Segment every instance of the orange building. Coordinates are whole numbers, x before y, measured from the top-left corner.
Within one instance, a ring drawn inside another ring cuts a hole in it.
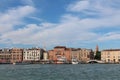
[[[58,46],[54,47],[54,48],[55,49],[51,50],[48,51],[49,55],[49,60],[54,62],[55,63],[62,63],[66,62],[67,63],[71,62],[71,49],[69,48],[64,47],[66,46]]]
[[[22,62],[23,58],[23,49],[17,48],[12,48],[11,51],[11,63],[20,62]]]

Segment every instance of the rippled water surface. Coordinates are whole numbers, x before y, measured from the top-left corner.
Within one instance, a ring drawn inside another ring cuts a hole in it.
[[[44,64],[46,65],[40,64],[33,64],[31,65],[0,65],[0,80],[120,80],[120,64],[85,64],[71,65],[73,64],[65,65],[67,64],[60,65],[56,65],[50,64],[48,65]]]

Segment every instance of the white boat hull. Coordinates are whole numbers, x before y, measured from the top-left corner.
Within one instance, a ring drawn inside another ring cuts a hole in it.
[[[72,64],[78,64],[78,62],[72,62]]]

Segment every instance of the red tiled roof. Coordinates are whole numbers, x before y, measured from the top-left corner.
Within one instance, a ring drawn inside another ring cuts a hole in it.
[[[56,48],[67,48],[64,46],[55,46],[57,47],[53,47]]]

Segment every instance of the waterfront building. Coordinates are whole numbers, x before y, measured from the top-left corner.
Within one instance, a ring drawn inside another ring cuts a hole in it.
[[[80,50],[82,49],[78,48],[79,49],[72,48],[71,51],[71,58],[73,59],[77,59],[75,60],[80,61]]]
[[[32,48],[30,49],[24,49],[23,54],[23,61],[40,61],[43,57],[43,51],[45,50],[38,48]]]
[[[92,50],[92,49],[81,48],[75,49],[73,48],[71,52],[72,58],[76,59],[80,62],[87,63],[89,60],[94,59],[94,54]]]
[[[72,49],[71,53],[72,57],[72,58],[76,59],[80,62],[82,62],[87,63],[89,60],[94,59],[94,54],[92,50],[93,49],[80,48],[76,49]]]
[[[11,58],[10,49],[4,48],[5,49],[0,49],[0,63],[10,63]]]
[[[13,48],[10,50],[11,54],[11,63],[20,62],[22,62],[23,58],[22,59],[23,55],[23,49],[19,48]]]
[[[120,63],[120,49],[109,49],[101,51],[101,60],[105,63]]]
[[[53,50],[50,50],[48,51],[49,55],[49,60],[53,62],[54,63],[67,63],[71,62],[71,49],[69,48],[64,47],[66,46],[56,46],[56,48],[55,46]]]
[[[79,48],[75,49],[76,48],[67,48],[64,46],[56,46],[56,48],[55,46],[53,50],[49,50],[49,60],[55,62],[61,62],[65,61],[70,63],[72,60],[73,59],[78,60],[76,61],[87,63],[89,60],[94,59],[94,54],[92,50],[93,49],[88,49],[82,48],[84,49]]]
[[[82,62],[86,62],[85,63],[90,60],[94,58],[94,54],[92,50],[93,49],[86,49],[84,48],[80,50],[80,56],[79,60]]]
[[[48,52],[46,51],[44,52],[43,53],[43,60],[46,61],[48,60]]]

